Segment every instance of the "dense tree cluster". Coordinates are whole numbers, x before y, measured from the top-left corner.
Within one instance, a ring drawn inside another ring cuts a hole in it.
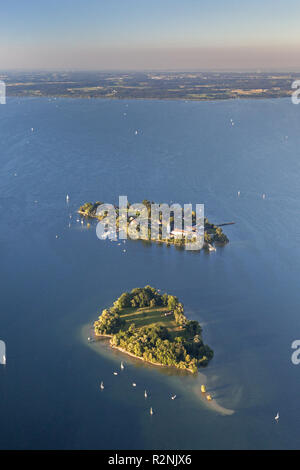
[[[98,320],[94,324],[95,333],[99,335],[110,335],[118,332],[121,328],[125,326],[125,322],[120,316],[115,309],[111,308],[112,309],[104,309]]]
[[[205,366],[213,355],[213,351],[203,343],[201,335],[202,329],[197,321],[189,321],[184,314],[183,304],[178,301],[177,297],[165,293],[161,295],[158,290],[150,286],[142,288],[135,288],[130,292],[124,292],[114,303],[113,307],[104,310],[94,325],[96,335],[112,335],[111,344],[124,350],[149,362],[186,369],[196,372],[199,365]],[[138,328],[132,323],[128,326],[122,317],[122,309],[133,308],[142,308],[147,307],[154,308],[159,306],[166,307],[173,312],[176,324],[180,327],[177,336],[172,335],[167,328],[157,325],[146,326]]]
[[[116,302],[114,302],[114,307],[121,309],[131,307],[139,308],[148,307],[162,306],[166,305],[165,300],[161,294],[154,288],[150,286],[147,286],[143,288],[134,288],[130,293],[126,292],[122,294]]]
[[[216,242],[224,244],[229,242],[228,238],[224,233],[220,227],[217,227],[213,236],[213,241]]]
[[[188,340],[181,336],[177,336],[172,340],[170,334],[166,328],[159,326],[145,327],[137,329],[132,324],[126,332],[121,330],[113,336],[111,341],[113,346],[119,347],[138,357],[142,358],[146,361],[167,366],[175,366],[182,369],[188,369],[195,373],[200,365],[205,366],[212,357],[213,353],[211,349],[203,343],[199,335],[197,336],[196,340]]]
[[[229,242],[228,238],[224,233],[221,227],[219,227],[209,222],[207,218],[205,218],[204,221],[204,227],[205,231],[204,236],[204,241],[208,243],[216,242],[218,243],[225,244]]]
[[[78,211],[78,212],[90,217],[92,217],[96,216],[97,208],[103,203],[99,201],[94,203],[88,202],[87,202],[81,206],[80,207]]]

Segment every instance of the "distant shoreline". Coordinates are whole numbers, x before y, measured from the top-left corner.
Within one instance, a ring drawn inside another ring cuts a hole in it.
[[[83,100],[93,100],[93,99],[117,101],[169,101],[173,102],[177,101],[182,102],[223,102],[228,101],[251,100],[285,99],[291,98],[291,93],[287,93],[286,95],[277,96],[263,96],[265,95],[257,96],[245,95],[233,97],[205,98],[190,98],[186,97],[182,98],[176,97],[173,98],[169,97],[122,97],[96,96],[74,95],[74,96],[69,94],[65,95],[56,95],[58,94],[48,95],[42,94],[40,95],[35,93],[29,94],[13,94],[7,93],[7,98],[25,98],[66,99],[70,99],[75,100],[79,99]]]
[[[127,71],[109,70],[103,71],[8,71],[0,73],[1,79],[5,82],[7,96],[25,97],[66,98],[126,100],[191,101],[220,101],[236,99],[261,99],[287,97],[293,94],[292,83],[299,78],[299,72],[291,71],[256,71],[178,70],[161,70]]]

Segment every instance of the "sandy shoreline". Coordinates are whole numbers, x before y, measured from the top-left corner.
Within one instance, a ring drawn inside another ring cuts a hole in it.
[[[198,370],[197,374],[192,373],[186,369],[184,370],[173,367],[167,366],[146,361],[142,358],[136,356],[121,348],[115,347],[107,344],[109,339],[111,338],[111,335],[101,335],[95,337],[93,326],[89,324],[82,327],[82,339],[86,345],[92,347],[94,351],[101,355],[99,348],[101,348],[101,337],[105,342],[107,347],[105,349],[112,352],[113,351],[120,352],[120,354],[125,354],[135,360],[140,360],[150,366],[157,366],[162,369],[172,369],[176,372],[190,372],[189,376],[195,376],[198,384],[191,386],[191,391],[194,395],[206,408],[225,416],[231,415],[235,413],[234,409],[227,408],[221,405],[214,397],[213,389],[210,385],[206,375]],[[205,385],[207,389],[212,396],[213,400],[209,401],[206,398],[206,394],[201,392],[201,385]],[[91,341],[86,341],[90,331],[90,336],[94,339]],[[100,341],[96,341],[98,337]]]
[[[115,350],[117,350],[134,358],[142,361],[148,364],[149,364],[160,367],[166,368],[173,368],[176,370],[182,370],[187,371],[193,374],[196,373],[189,369],[182,369],[178,368],[175,366],[170,366],[158,363],[153,362],[148,360],[145,360],[143,357],[137,356],[123,348],[115,346],[110,343],[110,347]],[[112,335],[107,335],[104,334],[100,335],[94,336],[94,342],[96,342],[97,338],[104,338],[109,339],[107,338],[112,338]]]
[[[199,381],[201,384],[205,385],[205,386],[211,395],[212,395],[213,399],[212,401],[208,401],[205,396],[205,394],[201,392],[201,389],[199,385],[196,386],[192,388],[193,391],[196,396],[203,401],[203,402],[207,407],[208,408],[225,416],[225,415],[228,416],[234,414],[235,412],[233,409],[227,408],[223,406],[215,399],[214,398],[214,394],[213,389],[211,393],[210,390],[210,386],[206,376],[201,372],[198,371]]]

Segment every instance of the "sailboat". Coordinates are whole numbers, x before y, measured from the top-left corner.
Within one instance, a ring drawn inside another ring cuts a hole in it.
[[[153,415],[154,413],[152,407],[150,409],[150,415]]]
[[[104,388],[103,380],[100,385],[100,389],[103,390]]]
[[[146,399],[148,397],[147,392],[145,389],[144,396]]]
[[[124,370],[124,365],[122,361],[120,366],[121,370]]]
[[[70,199],[68,193],[66,196],[66,200],[68,203],[69,199]]]
[[[278,422],[279,418],[279,412],[277,412],[277,414],[274,419],[275,419],[276,422]]]

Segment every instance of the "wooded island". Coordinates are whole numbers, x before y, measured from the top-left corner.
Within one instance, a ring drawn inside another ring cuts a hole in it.
[[[135,288],[128,292],[124,292],[113,304],[112,308],[104,309],[94,325],[94,332],[96,337],[106,336],[110,337],[110,343],[112,347],[150,363],[163,366],[173,366],[195,373],[200,366],[206,366],[213,355],[211,348],[203,343],[202,336],[202,329],[198,321],[188,320],[184,314],[183,304],[174,296],[166,293],[160,295],[160,291],[150,286],[142,288]]]
[[[130,226],[134,228],[140,234],[139,239],[146,241],[164,243],[168,246],[173,245],[180,247],[184,247],[192,242],[191,236],[196,225],[196,214],[193,210],[191,219],[192,225],[189,233],[185,230],[176,228],[174,222],[174,213],[170,212],[169,220],[165,220],[161,212],[159,215],[159,221],[160,225],[158,231],[158,238],[154,238],[151,229],[151,207],[154,203],[143,199],[142,203],[147,209],[147,216],[141,219],[141,215],[138,211],[131,213],[127,220],[126,225],[128,233],[130,233]],[[213,249],[213,244],[225,245],[229,240],[220,226],[210,223],[207,218],[204,218],[204,248]],[[79,207],[78,213],[83,216],[97,219],[100,221],[104,219],[105,215],[98,215],[97,210],[103,204],[99,201],[95,203],[88,202]],[[116,228],[118,231],[121,221],[120,210],[118,206],[114,206],[116,214]],[[165,232],[162,227],[166,228]],[[182,221],[183,219],[183,211],[182,213]]]

